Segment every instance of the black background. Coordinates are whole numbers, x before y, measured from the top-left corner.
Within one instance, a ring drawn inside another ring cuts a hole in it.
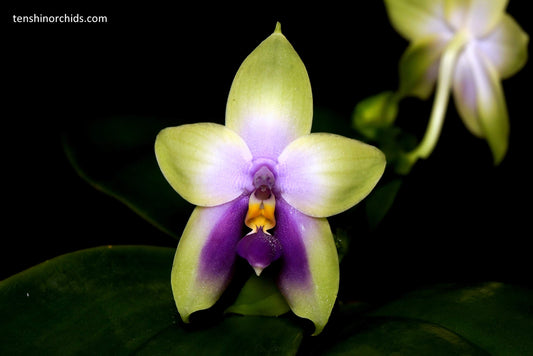
[[[346,8],[329,5],[291,9],[266,3],[260,8],[229,6],[215,8],[207,4],[171,8],[152,5],[120,7],[91,7],[13,6],[4,17],[7,29],[4,71],[7,75],[4,93],[5,106],[2,121],[2,177],[4,192],[2,202],[1,279],[55,256],[83,248],[112,244],[146,244],[175,247],[176,241],[152,227],[120,203],[89,186],[71,168],[62,150],[60,136],[65,125],[105,115],[165,116],[190,121],[223,121],[227,96],[233,77],[244,58],[273,31],[276,21],[281,21],[283,31],[306,65],[311,80],[315,105],[333,109],[347,118],[358,101],[382,91],[396,89],[398,60],[408,44],[390,27],[383,3],[377,1],[351,2]],[[364,290],[384,291],[395,286],[443,281],[472,280],[497,280],[531,283],[531,178],[530,167],[531,142],[531,63],[515,76],[503,82],[511,123],[510,149],[501,166],[494,167],[488,146],[467,131],[451,105],[436,149],[429,160],[419,162],[406,180],[391,211],[376,232],[353,236],[351,256],[343,264],[341,290],[365,294]],[[401,104],[399,124],[421,137],[425,129],[432,103],[410,99]],[[107,24],[39,24],[13,23],[12,15],[34,15],[106,15]],[[507,10],[527,32],[531,34],[531,17],[526,9],[526,3],[514,0]]]

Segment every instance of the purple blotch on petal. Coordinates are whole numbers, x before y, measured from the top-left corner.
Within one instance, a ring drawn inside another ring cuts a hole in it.
[[[307,219],[312,219],[290,206],[284,199],[277,200],[276,209],[277,226],[274,233],[280,242],[282,247],[283,252],[279,282],[280,289],[283,293],[285,289],[297,288],[300,289],[307,289],[312,287],[312,281],[306,249],[303,241],[305,239]]]
[[[236,256],[236,246],[242,235],[243,224],[248,206],[248,196],[241,196],[233,201],[225,204],[227,207],[223,214],[215,221],[211,222],[214,226],[201,252],[198,278],[204,281],[226,279],[228,284],[231,277]]]

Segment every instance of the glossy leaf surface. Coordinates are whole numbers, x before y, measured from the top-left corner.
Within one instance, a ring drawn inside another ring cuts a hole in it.
[[[385,316],[404,317],[432,322],[444,327],[460,335],[494,355],[517,355],[530,353],[533,349],[533,341],[531,337],[533,333],[533,290],[529,288],[504,284],[497,282],[488,282],[465,286],[454,284],[441,285],[426,289],[422,289],[412,292],[393,302],[384,306],[376,311],[374,315]]]
[[[133,246],[129,247],[103,247],[80,251],[55,258],[0,282],[0,314],[2,318],[0,329],[2,355],[38,355],[51,354],[74,355],[189,355],[193,354],[220,355],[241,353],[248,354],[295,354],[303,335],[301,330],[286,318],[277,318],[230,316],[199,329],[185,328],[179,320],[170,289],[170,271],[174,250],[166,248]]]

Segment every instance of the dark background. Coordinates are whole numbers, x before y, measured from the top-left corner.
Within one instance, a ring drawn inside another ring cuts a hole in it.
[[[2,132],[2,162],[3,200],[0,279],[64,253],[95,246],[114,244],[146,244],[175,247],[177,242],[151,226],[120,203],[89,186],[69,165],[61,145],[61,132],[68,125],[104,115],[126,115],[175,117],[178,121],[223,121],[227,96],[234,75],[245,57],[274,30],[276,20],[281,22],[283,31],[306,65],[311,80],[315,105],[332,109],[348,119],[357,102],[380,91],[397,89],[397,62],[408,44],[390,27],[383,3],[378,1],[352,2],[350,6],[290,9],[266,3],[261,9],[235,6],[214,8],[207,4],[170,8],[153,5],[120,8],[92,7],[13,6],[4,18],[7,28],[4,72],[7,76]],[[488,145],[468,132],[450,104],[441,138],[431,158],[420,162],[406,179],[391,211],[376,231],[353,236],[350,256],[343,262],[341,290],[359,296],[383,293],[398,286],[444,281],[497,280],[531,283],[531,190],[530,186],[531,122],[531,63],[515,76],[503,82],[511,123],[510,149],[501,166],[494,167]],[[408,99],[400,107],[399,125],[422,137],[432,103]],[[106,15],[109,22],[102,24],[33,24],[13,23],[12,15],[34,15]],[[508,11],[527,32],[531,34],[531,20],[524,1],[510,2]]]

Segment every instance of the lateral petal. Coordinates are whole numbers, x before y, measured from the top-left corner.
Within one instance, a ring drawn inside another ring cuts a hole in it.
[[[251,154],[245,143],[236,133],[221,125],[210,123],[199,123],[167,128],[161,131],[156,138],[155,151],[158,163],[165,177],[172,187],[185,199],[194,205],[203,206],[213,206],[225,203],[238,197],[251,182],[251,178],[248,172],[252,158]]]
[[[281,243],[283,253],[281,263],[281,269],[278,281],[279,288],[293,312],[298,316],[309,319],[315,324],[315,335],[319,334],[327,323],[337,296],[339,284],[339,265],[337,253],[332,233],[328,221],[324,218],[319,219],[306,216],[290,206],[287,202],[280,200],[278,204],[278,224],[274,234]]]
[[[476,85],[471,68],[472,64],[468,56],[464,54],[459,56],[455,67],[452,91],[453,90],[454,101],[456,108],[468,130],[477,137],[485,137],[480,123],[477,102],[477,94],[478,96]]]
[[[412,42],[400,59],[399,68],[400,85],[399,90],[402,95],[411,95],[416,96],[424,100],[430,96],[437,80],[440,58],[446,46],[447,42],[450,38],[447,36],[432,36],[418,39]]]
[[[500,79],[497,72],[487,59],[482,56],[472,56],[474,80],[478,91],[477,102],[480,122],[486,139],[492,152],[495,164],[499,164],[505,156],[508,147],[509,131],[509,120],[507,108],[503,90]]]
[[[304,65],[296,52],[277,26],[276,31],[259,45],[243,62],[234,79],[228,99],[226,111],[226,126],[236,132],[245,140],[254,157],[262,157],[276,159],[285,146],[296,138],[309,133],[311,128],[313,107],[310,81]]]
[[[501,19],[507,6],[508,0],[471,0],[467,1],[463,0],[444,0],[445,17],[448,23],[456,30],[463,29],[467,29],[473,34],[478,37],[482,37],[492,30]]]
[[[278,159],[277,176],[277,183],[282,197],[291,205],[305,214],[315,217],[327,217],[344,211],[356,204],[365,197],[375,186],[383,173],[386,164],[384,154],[378,149],[362,142],[333,134],[321,133],[313,133],[293,141],[282,153]]]
[[[386,9],[391,22],[396,31],[409,40],[413,40],[422,37],[433,35],[445,35],[451,31],[444,20],[444,0],[429,1],[425,0],[385,0]]]
[[[470,2],[466,2],[462,0],[455,0],[463,3],[470,3],[468,11],[468,21],[467,26],[472,32],[472,33],[478,37],[482,37],[492,30],[501,20],[507,6],[509,0],[492,0],[488,1],[484,0],[471,0]]]
[[[247,207],[248,197],[244,196],[231,202],[214,207],[196,207],[191,216],[186,226],[177,248],[171,274],[171,281],[173,294],[178,311],[184,321],[188,322],[190,314],[196,311],[209,308],[216,302],[230,281],[236,256],[236,246],[242,234],[242,226]]]
[[[486,139],[492,152],[495,164],[499,164],[507,152],[509,132],[509,119],[502,86],[497,72],[488,59],[475,50],[474,46],[469,46],[458,62],[454,82],[454,98],[459,112],[467,128],[476,135]]]
[[[528,48],[529,37],[514,19],[510,16],[505,14],[500,23],[486,37],[482,38],[477,42],[480,49],[487,57],[499,73],[500,78],[504,79],[513,75],[521,69],[527,61],[528,57],[527,46]]]

